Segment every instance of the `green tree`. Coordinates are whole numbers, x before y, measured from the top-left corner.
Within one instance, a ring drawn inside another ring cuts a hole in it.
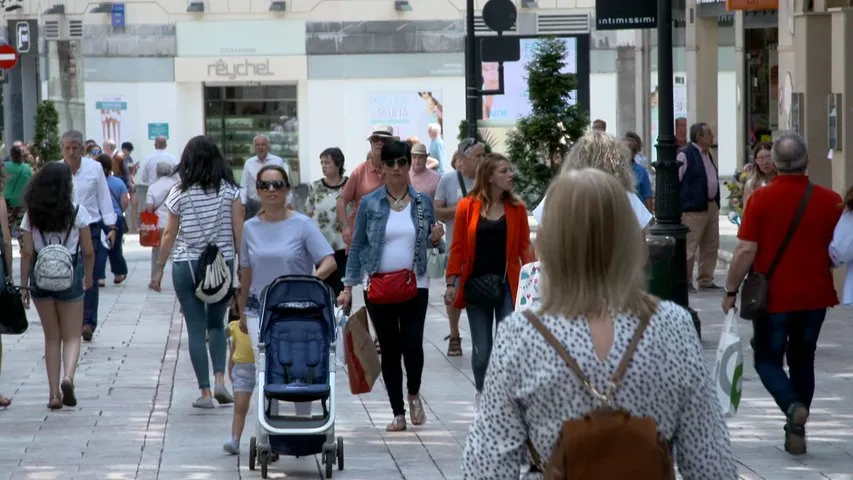
[[[552,178],[559,172],[560,164],[572,144],[585,133],[589,119],[576,103],[578,83],[576,75],[565,73],[567,50],[565,42],[555,38],[543,38],[536,46],[531,60],[526,67],[527,75],[528,96],[532,108],[529,115],[518,120],[516,129],[509,134],[507,142],[507,155],[515,166],[516,172],[514,183],[516,191],[531,209],[541,200]]]
[[[47,162],[57,160],[61,158],[61,153],[59,131],[59,118],[58,113],[53,102],[49,101],[43,101],[38,105],[35,117],[35,133],[32,144],[33,154],[38,158],[39,166]]]

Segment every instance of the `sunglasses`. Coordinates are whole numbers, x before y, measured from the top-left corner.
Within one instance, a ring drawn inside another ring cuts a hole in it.
[[[405,157],[402,157],[394,159],[386,159],[382,161],[384,165],[389,168],[394,168],[395,164],[399,167],[405,167],[409,164],[409,160]]]
[[[265,190],[269,190],[271,189],[277,191],[283,190],[284,188],[288,186],[286,182],[282,180],[269,181],[261,180],[256,181],[256,189],[260,191]]]

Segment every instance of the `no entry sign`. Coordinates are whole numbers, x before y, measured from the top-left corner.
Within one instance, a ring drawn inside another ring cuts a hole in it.
[[[3,44],[5,45],[0,45],[0,69],[11,69],[17,64],[19,57],[17,50],[13,46],[8,44]]]

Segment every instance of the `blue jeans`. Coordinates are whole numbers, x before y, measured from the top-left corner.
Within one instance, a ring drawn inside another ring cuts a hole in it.
[[[104,228],[103,222],[97,222],[89,225],[95,255],[94,276],[91,288],[85,291],[84,298],[84,325],[89,325],[94,332],[98,323],[99,291],[97,280],[105,278],[105,266],[108,253],[106,249],[101,242],[101,234]]]
[[[210,388],[208,351],[215,375],[225,372],[226,355],[225,318],[231,299],[229,298],[216,304],[206,304],[196,297],[193,279],[190,268],[195,266],[194,262],[182,261],[173,262],[172,273],[173,286],[182,309],[187,331],[190,358],[200,390]],[[229,268],[232,268],[233,261],[228,261]],[[208,343],[207,348],[205,338],[208,333]]]
[[[116,225],[117,229],[114,243],[108,252],[108,256],[112,272],[114,276],[124,275],[128,275],[128,269],[126,261],[123,255],[123,244],[124,228],[127,223],[126,218],[122,215],[118,216]],[[103,273],[105,278],[105,265],[104,270]]]
[[[493,344],[493,331],[499,322],[511,314],[513,310],[513,304],[509,285],[505,282],[503,286],[503,302],[495,307],[484,307],[468,304],[466,308],[472,345],[472,356],[471,361],[475,382],[475,387],[478,392],[482,391],[485,377]]]
[[[800,402],[809,408],[813,398],[815,386],[814,361],[817,341],[826,315],[826,308],[813,310],[770,314],[764,318],[754,321],[754,336],[751,343],[754,353],[755,368],[763,384],[784,414],[793,402]],[[787,376],[783,369],[783,356],[787,362],[789,373]]]

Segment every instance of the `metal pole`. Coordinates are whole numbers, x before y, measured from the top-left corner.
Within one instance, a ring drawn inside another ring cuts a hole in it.
[[[466,118],[468,130],[468,136],[474,138],[478,138],[477,119],[477,102],[479,94],[477,84],[477,66],[476,49],[475,26],[474,18],[475,18],[474,0],[467,0],[466,5],[466,45],[465,49],[466,55]]]
[[[689,229],[681,223],[680,182],[678,176],[679,165],[676,161],[677,147],[674,129],[673,76],[672,0],[658,0],[657,26],[658,44],[658,59],[659,111],[656,172],[656,191],[655,195],[656,213],[656,223],[650,229],[649,234],[654,237],[672,237],[675,243],[673,255],[667,272],[665,268],[659,270],[651,280],[651,286],[656,284],[661,288],[652,288],[661,291],[665,299],[673,301],[684,307],[689,308],[686,255],[686,236]],[[696,313],[691,310],[698,332],[701,327]]]

